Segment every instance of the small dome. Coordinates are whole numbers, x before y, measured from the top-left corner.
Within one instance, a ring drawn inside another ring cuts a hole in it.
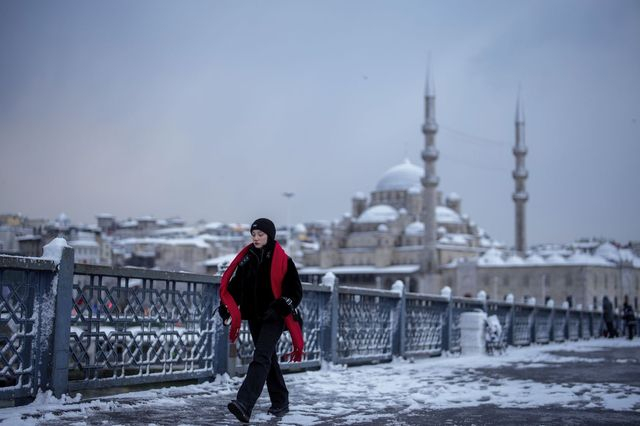
[[[494,248],[491,248],[482,255],[478,260],[478,265],[502,265],[505,263],[502,259],[502,253],[498,250]]]
[[[516,255],[511,255],[513,256],[508,257],[506,261],[505,260],[505,264],[512,265],[522,265],[525,263],[523,259],[520,257]]]
[[[378,205],[371,207],[364,211],[356,221],[358,223],[383,223],[393,221],[398,218],[398,213],[396,209],[388,205]]]
[[[410,223],[407,227],[406,227],[404,231],[407,236],[420,236],[424,234],[424,223],[418,221]]]
[[[621,258],[619,251],[615,246],[608,242],[599,246],[595,251],[595,255],[602,257],[610,261],[619,262]]]
[[[525,263],[527,264],[536,265],[541,265],[545,263],[544,259],[540,256],[536,254],[531,255],[525,259]]]
[[[421,179],[424,175],[424,170],[413,164],[407,159],[406,159],[404,163],[394,166],[385,173],[379,181],[376,187],[376,191],[401,190],[408,190],[421,185]]]
[[[456,192],[452,192],[447,195],[446,200],[452,202],[457,202],[461,200],[461,197]]]
[[[546,259],[546,262],[550,264],[561,264],[566,263],[566,259],[559,254],[554,252]]]
[[[353,199],[356,200],[366,200],[367,197],[366,196],[363,192],[358,191],[353,195]]]
[[[436,206],[436,219],[438,224],[442,223],[451,224],[462,224],[463,221],[458,213],[451,209],[447,207],[443,206]]]

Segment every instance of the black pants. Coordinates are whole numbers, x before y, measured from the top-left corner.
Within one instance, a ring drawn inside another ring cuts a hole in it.
[[[614,326],[613,321],[606,321],[606,337],[611,338],[618,337],[618,333]]]
[[[280,408],[288,405],[288,393],[275,351],[276,345],[284,329],[284,321],[278,314],[263,320],[249,320],[249,326],[255,347],[253,357],[244,380],[239,390],[236,398],[250,414],[266,383],[272,406],[276,408]]]
[[[626,321],[626,327],[628,330],[628,339],[631,340],[632,340],[635,333],[635,322],[628,321],[627,323]]]

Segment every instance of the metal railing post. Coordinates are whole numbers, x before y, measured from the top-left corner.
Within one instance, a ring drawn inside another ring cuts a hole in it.
[[[51,386],[54,396],[59,398],[68,391],[69,361],[69,345],[73,296],[74,252],[73,248],[69,247],[64,247],[58,268],[57,277],[57,287],[55,290],[55,312],[54,321],[55,327],[53,341],[53,358],[51,376]]]
[[[339,301],[337,279],[333,273],[329,272],[322,277],[321,286],[330,287],[331,291],[328,295],[328,302],[321,304],[319,315],[319,323],[320,327],[319,334],[319,340],[320,358],[327,362],[337,362],[337,328],[338,306]],[[325,295],[328,293],[321,293]]]
[[[515,311],[515,302],[513,296],[510,300],[511,304],[508,315],[509,317],[509,328],[507,332],[507,344],[510,346],[514,346],[515,336],[515,318],[516,320]]]
[[[207,305],[206,315],[214,315],[213,319],[214,337],[210,343],[212,347],[210,349],[214,354],[213,375],[226,373],[230,375],[233,373],[229,371],[228,364],[229,345],[227,329],[225,327],[221,318],[217,312],[215,304],[220,302],[217,296],[220,287],[216,285],[204,287],[205,297],[211,300],[211,306]],[[205,326],[205,321],[202,321],[202,326]]]
[[[398,280],[392,285],[392,290],[398,293],[400,297],[395,307],[394,318],[394,327],[392,337],[392,354],[396,356],[400,356],[404,357],[406,350],[405,346],[406,332],[406,297],[405,286],[402,281]]]
[[[454,301],[451,297],[449,297],[446,310],[444,316],[444,323],[442,329],[442,347],[443,351],[451,351],[452,330]]]
[[[339,322],[339,287],[337,281],[333,286],[331,296],[331,330],[330,334],[331,350],[331,360],[334,364],[338,364],[338,344]]]

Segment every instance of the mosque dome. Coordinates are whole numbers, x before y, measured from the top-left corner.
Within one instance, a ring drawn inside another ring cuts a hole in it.
[[[405,234],[409,236],[420,236],[424,235],[425,230],[424,223],[417,221],[415,221],[406,226],[405,230]]]
[[[390,168],[382,177],[378,182],[376,188],[377,191],[399,190],[408,190],[414,187],[420,187],[421,183],[421,179],[424,175],[424,170],[421,168],[413,164],[407,159],[403,163]]]
[[[363,212],[358,218],[355,222],[362,223],[383,223],[396,220],[399,215],[396,209],[388,205],[381,204],[381,205],[372,206]]]
[[[436,206],[436,217],[437,223],[454,224],[463,224],[464,222],[460,215],[456,212],[448,207],[442,206]]]

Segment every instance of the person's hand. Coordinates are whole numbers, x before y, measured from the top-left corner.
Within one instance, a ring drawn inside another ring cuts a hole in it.
[[[218,309],[218,313],[222,320],[224,325],[229,325],[229,321],[231,317],[231,315],[226,307],[227,306],[222,303],[220,303],[220,305]]]
[[[272,302],[269,309],[273,309],[276,313],[282,317],[285,317],[293,312],[293,302],[290,298],[286,297],[281,297],[276,300]]]
[[[234,315],[232,312],[231,317],[231,324],[229,332],[229,339],[231,343],[234,343],[237,339],[239,335],[241,324],[241,316],[239,311],[237,310]]]

